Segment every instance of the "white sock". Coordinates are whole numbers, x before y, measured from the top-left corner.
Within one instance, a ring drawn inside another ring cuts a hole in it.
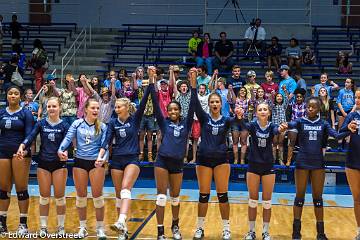
[[[0,211],[0,216],[5,216],[6,218],[7,214],[7,211]]]
[[[96,227],[97,229],[102,228],[104,228],[104,222],[102,221],[97,221],[96,223]]]
[[[28,214],[24,213],[20,213],[20,217],[28,217]]]
[[[255,221],[249,221],[249,230],[253,232],[255,232]]]
[[[120,214],[119,213],[118,222],[125,223],[126,222],[126,218],[127,218],[126,214]]]
[[[223,230],[231,231],[230,230],[230,221],[226,219],[221,220],[223,221]]]
[[[59,228],[60,227],[64,227],[65,217],[65,215],[58,215],[57,218]]]
[[[47,228],[48,216],[40,216],[40,227],[42,227]]]
[[[263,233],[268,232],[269,232],[269,222],[263,222]]]
[[[82,227],[86,228],[87,226],[87,220],[80,220],[80,227]]]
[[[197,228],[204,228],[205,218],[206,217],[198,217],[197,224]]]

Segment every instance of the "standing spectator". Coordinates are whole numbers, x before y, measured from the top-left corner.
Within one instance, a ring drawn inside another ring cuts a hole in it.
[[[236,96],[237,96],[240,90],[244,85],[245,87],[246,81],[240,77],[241,71],[241,70],[240,66],[236,65],[235,64],[232,68],[232,76],[226,80],[226,86],[228,89],[230,85],[231,86]]]
[[[259,49],[260,54],[262,54],[265,52],[266,46],[265,40],[266,36],[266,32],[264,28],[262,27],[261,26],[261,19],[257,18],[246,31],[244,37],[243,49],[243,53],[247,55],[248,51],[248,50],[252,44],[257,48]]]
[[[91,80],[90,84],[93,90],[97,92],[99,95],[101,91],[101,86],[99,82],[99,77],[97,76],[93,76]]]
[[[57,97],[57,92],[55,86],[55,82],[53,81],[48,84],[43,85],[42,89],[43,89],[41,93],[40,92],[39,103],[38,117],[37,119],[38,121],[48,116],[47,109],[47,104],[49,99],[53,97]]]
[[[278,94],[279,88],[278,84],[273,82],[274,74],[271,70],[265,73],[266,82],[265,82],[261,84],[261,88],[264,90],[265,94],[265,98],[271,100],[271,102],[274,102],[274,99],[277,92]],[[270,109],[271,111],[271,108]]]
[[[93,97],[98,101],[100,106],[99,111],[99,120],[104,123],[107,124],[110,122],[111,116],[115,107],[115,103],[116,99],[115,94],[115,90],[113,86],[111,89],[111,96],[108,88],[104,87],[101,89],[101,93],[99,94],[93,89],[92,89],[90,85],[90,91],[93,93]],[[111,85],[115,85],[115,81],[111,81]]]
[[[122,85],[121,81],[117,79],[116,78],[116,72],[113,70],[112,69],[109,73],[109,78],[104,80],[104,87],[107,87],[111,92],[110,86],[111,88],[111,79],[115,79],[115,85],[116,91],[119,91],[121,89]],[[119,75],[120,77],[120,74]]]
[[[206,90],[208,90],[208,86],[210,81],[211,81],[211,77],[207,74],[207,70],[205,66],[203,65],[201,65],[197,70],[198,74],[197,79],[197,89],[202,84],[206,85]],[[217,71],[216,69],[214,72],[214,76]]]
[[[131,86],[131,82],[130,78],[125,78],[123,82],[123,86],[120,90],[116,92],[117,97],[120,98],[128,98],[131,102],[135,103],[135,102],[137,98],[136,89],[135,89]],[[112,82],[115,82],[115,79],[113,79]],[[137,85],[135,85],[133,86],[137,88]],[[111,87],[110,88],[111,90]]]
[[[124,79],[128,77],[128,76],[127,72],[125,68],[120,68],[119,72],[118,73],[118,78],[120,81],[122,83]]]
[[[33,43],[34,50],[33,48],[32,55],[31,64],[34,70],[34,72],[36,91],[38,92],[44,84],[44,78],[43,76],[45,72],[48,67],[48,62],[47,64],[48,59],[46,50],[44,48],[42,43],[40,39],[35,39]]]
[[[274,66],[276,71],[278,71],[279,67],[281,64],[281,60],[282,46],[279,42],[279,39],[276,37],[272,37],[271,41],[271,45],[267,48],[266,53],[267,51],[267,56],[268,70],[271,70],[272,63]]]
[[[310,65],[315,64],[315,62],[316,58],[314,53],[313,51],[309,45],[307,45],[304,50],[302,55],[303,61],[304,64],[308,64]]]
[[[220,36],[220,41],[218,41],[215,45],[215,52],[214,67],[215,69],[219,69],[221,65],[225,65],[226,69],[231,69],[234,64],[233,63],[232,55],[234,50],[234,47],[232,42],[226,39],[226,33],[221,31]]]
[[[317,97],[319,96],[319,91],[321,87],[325,87],[330,97],[331,98],[333,90],[334,91],[339,89],[339,86],[333,81],[329,81],[329,85],[327,85],[328,80],[328,74],[326,73],[322,73],[320,76],[320,83],[315,85],[314,88],[315,89],[314,96]]]
[[[197,47],[197,58],[196,56],[197,67],[199,67],[205,64],[206,64],[208,72],[211,76],[212,72],[212,68],[213,48],[213,43],[211,42],[210,35],[209,33],[205,33],[203,39],[199,44]]]
[[[200,37],[199,39],[199,32],[197,31],[193,31],[192,37],[188,42],[188,53],[195,59],[197,55],[197,51],[199,43],[202,41]]]
[[[87,78],[85,74],[81,73],[79,76],[79,79],[78,86],[76,89],[77,93],[76,97],[77,107],[78,105],[77,112],[77,118],[83,118],[84,116],[84,107],[86,102],[91,95],[92,97],[92,95],[88,87],[88,82]]]
[[[279,85],[279,93],[281,93],[285,98],[285,93],[282,86],[285,85],[287,91],[289,95],[288,99],[291,101],[294,95],[294,92],[297,87],[296,81],[291,77],[289,75],[289,66],[287,65],[282,65],[280,68],[280,75],[282,79]]]
[[[319,91],[319,98],[321,102],[320,115],[320,117],[321,119],[330,123],[333,129],[335,129],[335,121],[334,106],[333,102],[328,94],[327,90],[325,87],[321,87]]]
[[[4,34],[3,23],[3,17],[4,16],[0,15],[0,57],[2,57],[3,47],[3,38]]]
[[[10,23],[9,30],[11,33],[12,42],[11,40],[12,48],[12,50],[17,53],[20,48],[20,30],[24,29],[23,28],[19,22],[17,20],[17,15],[13,14],[15,15],[12,15],[12,22]]]
[[[254,93],[255,94],[256,94],[256,90],[261,87],[256,82],[256,74],[254,70],[249,70],[247,74],[247,77],[248,81],[245,85],[244,87],[247,89],[247,99],[250,99]]]
[[[77,93],[74,79],[72,74],[68,73],[65,77],[65,88],[61,89],[55,89],[58,91],[61,102],[62,108],[61,115],[61,119],[66,122],[70,125],[76,120],[76,115],[77,111],[76,100]]]
[[[17,67],[19,72],[22,76],[23,74],[23,70],[18,68],[18,63],[19,59],[18,55],[12,55],[12,56],[9,63],[7,64],[0,70],[3,74],[4,75],[3,79],[3,91],[5,91],[6,93],[7,90],[12,84],[11,80],[12,76],[12,74],[16,71]]]
[[[290,41],[290,46],[285,49],[285,54],[287,58],[288,62],[288,67],[289,65],[290,69],[295,66],[296,70],[296,73],[301,73],[301,63],[302,53],[301,49],[298,45],[298,40],[294,38],[291,38]]]
[[[295,74],[294,77],[295,81],[296,79],[297,88],[301,88],[306,90],[307,89],[307,85],[305,80],[302,78],[300,74]]]
[[[29,88],[24,91],[24,102],[23,100],[20,104],[20,106],[28,110],[32,113],[35,122],[37,121],[37,117],[39,106],[39,104],[35,101],[33,101],[33,92],[31,88]]]

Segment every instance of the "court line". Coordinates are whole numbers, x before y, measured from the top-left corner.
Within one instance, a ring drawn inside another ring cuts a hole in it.
[[[130,239],[129,240],[137,239],[136,238],[137,236],[150,220],[155,214],[156,210],[155,208],[148,216],[144,221],[137,229],[132,235]]]

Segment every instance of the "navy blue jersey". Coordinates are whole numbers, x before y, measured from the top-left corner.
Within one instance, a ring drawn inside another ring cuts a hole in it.
[[[118,117],[110,119],[105,141],[101,148],[107,149],[113,140],[114,138],[114,142],[112,146],[112,155],[123,156],[138,155],[140,151],[139,150],[139,141],[138,134],[142,117],[144,113],[146,102],[148,98],[149,94],[150,87],[147,87],[145,91],[144,96],[141,101],[139,107],[135,113],[135,114],[129,116],[125,122],[121,122]]]
[[[61,120],[57,123],[52,123],[47,119],[43,119],[40,121],[38,121],[33,129],[23,142],[26,148],[30,147],[31,143],[35,140],[37,135],[40,133],[41,143],[39,154],[40,161],[60,161],[59,156],[58,158],[57,152],[61,143],[65,136],[70,126],[68,123]]]
[[[240,123],[241,127],[248,130],[251,137],[250,146],[249,158],[249,162],[272,164],[274,161],[272,150],[273,139],[275,135],[279,134],[278,126],[270,122],[263,128],[259,125],[258,121],[254,121],[247,124],[243,119]]]
[[[183,160],[186,154],[189,133],[191,130],[195,108],[194,105],[195,97],[197,100],[197,94],[196,89],[191,89],[191,97],[187,114],[187,118],[182,118],[177,124],[171,121],[169,117],[165,118],[164,117],[161,111],[157,97],[154,88],[151,88],[152,99],[154,104],[155,114],[158,123],[161,131],[162,137],[162,141],[159,150],[158,154],[163,157],[167,158]]]
[[[360,169],[360,133],[359,128],[357,130],[355,133],[351,133],[350,135],[350,139],[349,148],[347,155],[346,164],[347,167],[356,169]],[[352,112],[348,114],[340,130],[340,132],[347,132],[349,131],[347,127],[349,123],[353,120],[357,122],[358,127],[360,126],[360,111],[356,111],[358,112]]]
[[[29,110],[22,108],[15,112],[11,113],[8,110],[8,108],[4,109],[0,109],[0,149],[8,151],[17,152],[18,146],[24,141],[25,137],[29,135],[32,129],[34,122],[32,114]]]
[[[198,118],[201,125],[201,142],[199,146],[199,151],[198,155],[204,158],[213,159],[222,159],[226,158],[226,150],[227,152],[226,140],[229,129],[231,125],[235,121],[237,121],[237,118],[226,117],[222,116],[219,119],[215,120],[208,114],[203,110],[199,101],[197,97],[195,100],[195,113]]]
[[[293,128],[298,131],[299,147],[299,151],[296,157],[296,167],[307,169],[317,169],[324,168],[324,158],[322,149],[326,144],[328,135],[338,139],[340,139],[349,135],[349,132],[345,132],[340,134],[332,128],[328,122],[317,118],[316,120],[312,121],[305,117],[296,119],[295,121],[289,123],[289,128]]]

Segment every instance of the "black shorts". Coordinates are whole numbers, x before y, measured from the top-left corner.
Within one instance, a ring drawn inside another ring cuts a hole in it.
[[[182,173],[183,172],[184,164],[183,159],[176,159],[163,157],[159,155],[158,155],[154,165],[156,167],[162,168],[168,170],[169,173],[172,174]]]
[[[337,115],[339,116],[343,116],[342,112],[339,110],[338,109]],[[346,111],[344,111],[348,114],[352,111],[350,110]]]
[[[78,168],[80,168],[86,170],[88,172],[89,172],[93,169],[96,168],[95,165],[96,160],[86,160],[78,158],[75,158],[74,164],[73,167]],[[104,167],[104,166],[105,165],[101,166]]]
[[[227,159],[226,160],[226,155],[225,153],[223,158],[213,158],[201,156],[200,155],[197,157],[197,161],[196,164],[202,166],[208,167],[210,168],[214,168],[218,166],[223,164],[227,164],[229,163]]]
[[[271,174],[275,174],[275,171],[273,167],[273,163],[261,163],[249,162],[247,172],[248,172],[261,176],[269,175]]]
[[[51,173],[59,169],[67,168],[66,161],[42,161],[40,160],[38,164],[38,168],[40,168],[45,170]]]
[[[10,150],[1,149],[0,152],[0,159],[12,159],[14,154],[18,153],[17,152],[17,150],[14,151]],[[32,151],[28,152],[29,153],[25,156],[23,157],[29,157],[31,156],[31,152]]]
[[[110,165],[110,169],[114,169],[124,171],[127,166],[131,164],[138,166],[140,165],[140,161],[139,160],[138,155],[130,156],[119,156],[113,155],[111,158]]]

